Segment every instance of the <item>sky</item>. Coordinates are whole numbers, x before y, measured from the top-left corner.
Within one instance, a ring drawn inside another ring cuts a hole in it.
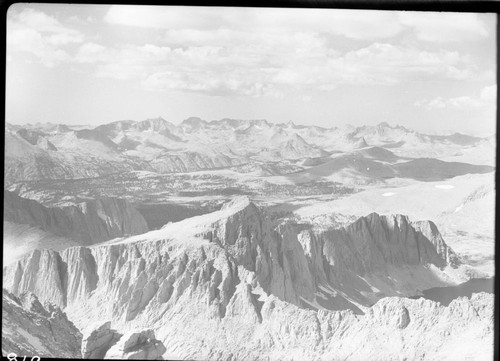
[[[297,124],[324,126],[398,124],[423,132],[436,134],[453,131],[486,137],[496,132],[496,14],[417,12],[366,10],[208,7],[112,5],[21,4],[10,6],[7,18],[6,122],[16,124],[43,122],[96,125],[124,119],[141,120],[160,116],[176,124],[191,116],[212,120],[225,118],[242,119],[264,119],[276,123],[292,121]]]

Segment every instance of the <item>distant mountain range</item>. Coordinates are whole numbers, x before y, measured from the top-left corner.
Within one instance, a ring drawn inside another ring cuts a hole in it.
[[[401,126],[394,126],[384,123],[373,126],[333,128],[297,125],[291,122],[276,124],[263,120],[246,120],[226,119],[207,121],[192,117],[176,125],[162,118],[148,119],[143,121],[123,120],[90,128],[60,124],[6,125],[5,172],[6,184],[24,180],[87,178],[135,170],[143,170],[161,173],[176,172],[187,172],[249,165],[274,164],[285,161],[294,162],[302,160],[327,158],[339,152],[348,152],[374,146],[391,150],[395,157],[436,158],[456,157],[451,160],[490,165],[494,165],[495,137],[480,138],[458,133],[447,135],[425,135]]]

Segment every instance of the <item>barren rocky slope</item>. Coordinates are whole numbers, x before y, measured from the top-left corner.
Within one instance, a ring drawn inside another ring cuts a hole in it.
[[[11,294],[4,289],[2,301],[2,353],[5,357],[10,353],[15,353],[17,357],[32,356],[62,358],[79,358],[82,336],[80,332],[59,308],[51,304],[42,305],[34,293],[24,293],[17,297]]]
[[[446,245],[432,222],[411,222],[404,216],[380,216],[372,214],[340,229],[317,230],[309,225],[286,221],[272,222],[265,212],[245,198],[236,198],[219,211],[167,225],[160,230],[129,238],[119,239],[91,247],[73,247],[60,252],[47,250],[34,252],[6,270],[3,284],[16,295],[29,290],[42,299],[62,306],[78,327],[82,328],[92,321],[112,320],[113,327],[123,332],[139,328],[151,328],[170,354],[180,358],[209,359],[294,359],[347,358],[400,359],[402,354],[413,359],[420,352],[430,352],[431,357],[437,358],[441,348],[460,342],[467,327],[478,324],[470,338],[484,347],[490,347],[492,298],[487,294],[459,300],[445,308],[429,301],[392,298],[380,299],[385,296],[414,295],[423,288],[454,284],[473,276],[470,269],[461,265],[453,251]],[[381,352],[375,345],[395,336],[399,339]]]

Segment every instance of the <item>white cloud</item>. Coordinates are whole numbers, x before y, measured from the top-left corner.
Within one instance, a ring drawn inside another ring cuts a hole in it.
[[[383,43],[375,43],[370,46],[347,53],[342,59],[332,61],[341,62],[342,67],[347,71],[351,80],[357,83],[396,83],[404,81],[420,81],[432,79],[465,79],[471,77],[474,71],[467,57],[463,57],[459,53],[451,51],[440,51],[434,52],[424,51],[411,47],[404,47]]]
[[[485,101],[493,103],[496,103],[497,97],[497,85],[492,85],[483,88],[480,94],[480,98]]]
[[[75,60],[79,62],[86,63],[95,63],[101,61],[111,61],[110,54],[107,53],[107,47],[98,44],[90,42],[84,44],[80,46],[75,56]]]
[[[334,34],[356,39],[364,39],[385,38],[394,36],[404,28],[397,20],[397,13],[388,11],[369,11],[322,9],[246,8],[222,8],[199,7],[112,5],[104,19],[111,24],[116,24],[140,27],[167,29],[175,34],[177,29],[183,36],[198,35],[205,39],[209,36],[198,31],[212,30],[216,36],[224,35],[224,29],[242,30],[247,32],[280,30],[284,31],[297,30]]]
[[[54,66],[62,62],[70,61],[71,57],[63,46],[70,44],[79,43],[83,41],[83,34],[76,30],[63,26],[56,18],[49,16],[42,12],[31,9],[24,9],[20,12],[9,10],[7,22],[7,53],[11,56],[17,52],[23,52],[32,54],[43,64],[47,66]]]
[[[436,42],[457,41],[466,41],[479,39],[488,36],[488,32],[486,27],[477,14],[469,13],[448,13],[426,12],[403,12],[399,14],[399,22],[403,25],[407,26],[413,29],[416,34],[418,39],[426,41]]]
[[[65,61],[69,61],[71,58],[67,52],[51,44],[51,42],[40,33],[32,29],[19,29],[8,33],[7,42],[7,53],[11,56],[16,52],[23,52],[32,54],[44,65],[51,67]]]
[[[426,39],[426,26],[436,29],[438,18],[435,14],[425,21],[427,13],[412,13],[323,9],[222,8],[153,6],[121,6],[113,5],[104,18],[109,23],[156,29],[160,41],[141,45],[117,43],[112,46],[85,41],[83,33],[63,25],[54,17],[32,9],[25,9],[20,12],[9,13],[8,55],[18,52],[31,53],[47,66],[52,66],[65,62],[84,64],[98,77],[135,80],[148,90],[162,90],[169,89],[215,95],[228,94],[256,96],[269,95],[280,97],[291,91],[330,91],[340,84],[395,84],[405,82],[433,80],[462,80],[477,77],[480,72],[468,57],[456,51],[427,48],[423,50],[416,44],[398,45],[382,39],[396,36],[406,29],[413,28],[419,38]],[[446,20],[441,26],[450,34],[459,28],[483,36],[480,19],[466,15],[466,25],[452,25],[461,17],[457,15]],[[373,43],[349,41],[349,51],[336,49],[335,35],[352,39],[377,40]],[[455,106],[464,106],[468,100],[458,99]],[[71,52],[70,44],[78,44]],[[440,107],[437,100],[432,106]]]
[[[410,28],[420,40],[436,42],[473,40],[483,38],[489,35],[487,28],[477,14],[465,13],[409,12],[370,10],[324,9],[248,8],[221,8],[199,7],[155,6],[112,5],[104,18],[108,23],[148,28],[165,29],[172,33],[167,36],[174,39],[176,35],[189,41],[223,40],[226,35],[225,31],[229,29],[251,33],[262,31],[267,32],[277,30],[292,32],[297,30],[343,36],[353,39],[376,39],[391,38]]]
[[[153,28],[175,29],[182,28],[194,28],[201,29],[214,28],[223,21],[224,15],[228,12],[214,9],[199,7],[154,6],[120,5],[112,5],[104,18],[108,23],[140,27]]]
[[[422,107],[429,110],[442,109],[448,109],[465,110],[478,109],[490,107],[496,103],[496,85],[492,85],[483,88],[478,96],[463,96],[446,99],[439,97],[432,99],[425,99],[417,101],[413,104],[417,107]]]
[[[452,98],[447,101],[447,105],[451,106],[453,108],[462,109],[477,108],[482,106],[482,102],[479,100],[475,98],[468,96],[460,96],[462,97],[458,97]]]
[[[15,20],[17,26],[35,29],[41,32],[53,33],[72,32],[72,30],[65,28],[57,19],[42,12],[32,9],[24,9],[19,13],[12,16],[13,20]]]
[[[147,90],[177,90],[191,92],[196,92],[208,95],[215,96],[235,95],[240,96],[264,96],[282,97],[282,93],[272,85],[259,82],[241,75],[229,74],[225,77],[218,77],[211,73],[199,72],[164,72],[162,73],[154,73],[144,80],[143,85]]]
[[[217,95],[270,95],[281,96],[289,91],[330,91],[340,84],[392,84],[409,81],[460,79],[470,77],[474,72],[467,59],[454,52],[426,52],[384,43],[376,43],[363,48],[351,51],[343,55],[329,48],[318,34],[296,33],[284,38],[276,34],[271,34],[265,39],[257,35],[251,43],[243,42],[233,47],[221,46],[204,46],[174,47],[153,45],[109,47],[93,43],[82,44],[75,56],[76,62],[96,64],[96,76],[120,79],[136,79],[148,90],[171,89]]]
[[[471,32],[473,36],[484,36],[484,26],[474,14],[445,15],[440,24],[438,15],[430,13],[320,9],[226,8],[158,6],[128,6],[112,5],[104,18],[108,23],[156,29],[164,34],[162,39],[166,45],[151,49],[154,54],[138,47],[116,48],[108,63],[99,65],[99,75],[119,78],[147,75],[140,81],[149,89],[174,89],[209,93],[262,94],[274,91],[280,95],[291,89],[301,91],[329,91],[341,84],[394,84],[410,81],[443,80],[464,80],[479,76],[480,72],[469,57],[456,51],[427,48],[423,51],[416,42],[409,45],[398,45],[385,40],[411,28],[421,40],[431,40],[426,28],[441,29],[446,39],[457,32]],[[363,39],[365,43],[349,42],[351,50],[353,44],[360,44],[358,48],[346,52],[335,49],[336,43],[333,36],[344,36],[350,39]],[[466,19],[465,24],[453,24],[461,19]],[[378,39],[374,43],[366,44],[366,40]]]

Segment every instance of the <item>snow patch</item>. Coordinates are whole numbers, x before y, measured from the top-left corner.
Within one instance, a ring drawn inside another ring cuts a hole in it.
[[[455,186],[446,184],[447,185],[435,185],[436,188],[441,189],[451,189],[455,188]]]
[[[387,197],[395,195],[397,193],[391,192],[385,192],[387,193],[383,193],[382,196]]]

